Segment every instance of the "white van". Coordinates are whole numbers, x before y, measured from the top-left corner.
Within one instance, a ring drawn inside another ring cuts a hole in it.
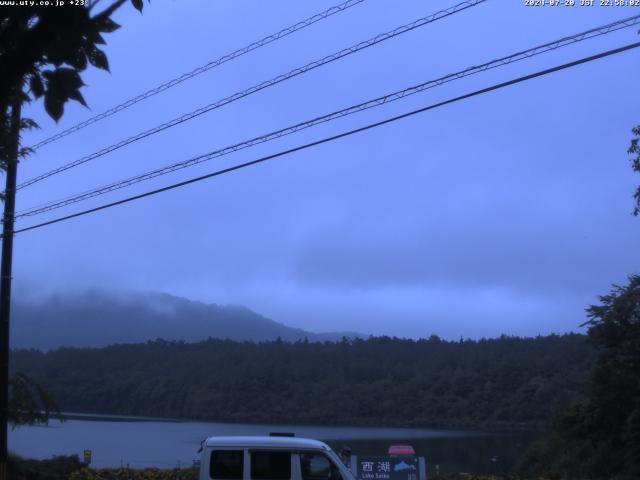
[[[352,474],[327,444],[316,440],[286,436],[251,436],[217,437],[208,437],[203,443],[200,461],[200,471],[199,480],[355,480]]]

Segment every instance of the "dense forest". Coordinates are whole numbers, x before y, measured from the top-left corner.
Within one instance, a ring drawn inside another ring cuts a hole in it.
[[[14,371],[24,372],[49,391],[63,411],[189,418],[221,421],[394,426],[425,426],[459,428],[539,428],[548,426],[554,415],[583,396],[585,381],[594,357],[592,348],[582,334],[530,338],[503,337],[489,340],[444,341],[435,336],[418,341],[385,337],[318,343],[303,341],[293,343],[278,341],[257,343],[212,339],[197,343],[170,342],[158,340],[141,344],[127,344],[98,348],[62,348],[44,353],[36,350],[17,350],[12,353],[11,365]]]

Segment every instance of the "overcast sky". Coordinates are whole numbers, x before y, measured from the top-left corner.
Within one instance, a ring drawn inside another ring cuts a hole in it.
[[[282,323],[315,331],[344,330],[417,337],[437,334],[447,338],[575,332],[585,319],[584,308],[640,267],[640,219],[632,217],[632,191],[640,179],[632,173],[627,152],[632,127],[640,122],[638,87],[640,51],[632,51],[475,98],[253,167],[87,216],[17,235],[15,247],[15,294],[75,291],[91,288],[165,292],[206,302],[242,304]],[[200,154],[380,95],[640,12],[640,7],[524,7],[524,1],[491,1],[302,75],[19,192],[18,211]],[[124,27],[107,37],[111,73],[88,69],[83,93],[92,111],[72,103],[58,125],[44,115],[40,101],[27,110],[44,128],[25,137],[26,145],[46,137],[174,77],[335,4],[339,0],[293,1],[153,0],[140,15],[128,4],[115,17]],[[301,65],[451,5],[456,1],[369,1],[200,76],[136,106],[44,148],[20,165],[19,182]],[[638,26],[459,81],[403,100],[46,215],[18,223],[19,227],[155,188],[362,125],[511,78],[638,40]]]

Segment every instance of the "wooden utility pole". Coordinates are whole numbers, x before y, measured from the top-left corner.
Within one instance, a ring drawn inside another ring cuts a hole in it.
[[[10,131],[8,138],[6,165],[6,181],[4,205],[0,281],[0,418],[0,480],[7,480],[8,435],[9,365],[10,333],[10,311],[12,270],[16,185],[19,148],[19,143],[21,116],[21,95],[15,95],[11,109]]]

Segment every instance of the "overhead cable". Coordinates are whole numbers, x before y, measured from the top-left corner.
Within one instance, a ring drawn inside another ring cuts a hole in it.
[[[637,15],[550,42],[453,73],[401,90],[394,92],[281,129],[201,155],[90,190],[18,212],[16,219],[40,214],[76,203],[136,184],[143,181],[196,165],[200,163],[224,156],[234,152],[292,134],[311,127],[404,98],[447,83],[492,69],[500,67],[582,41],[635,25],[640,23],[640,15]]]
[[[348,0],[340,4],[327,9],[246,46],[224,55],[180,76],[170,80],[156,87],[72,126],[31,146],[31,150],[36,150],[48,144],[56,141],[95,123],[118,113],[140,102],[212,69],[246,54],[259,48],[274,42],[338,13],[346,10],[365,1],[366,0]]]
[[[93,213],[181,187],[248,167],[313,147],[353,135],[431,110],[516,84],[563,70],[640,47],[640,41],[614,49],[530,74],[497,84],[463,95],[433,104],[399,115],[361,127],[282,151],[247,162],[212,172],[207,174],[157,189],[68,215],[16,230],[14,233],[21,233]]]
[[[21,189],[110,153],[130,144],[195,118],[199,116],[275,85],[362,50],[457,13],[482,3],[488,0],[466,0],[447,9],[439,11],[433,14],[374,37],[350,47],[307,64],[241,91],[195,110],[150,129],[127,138],[93,153],[37,176],[19,184],[16,188]]]

